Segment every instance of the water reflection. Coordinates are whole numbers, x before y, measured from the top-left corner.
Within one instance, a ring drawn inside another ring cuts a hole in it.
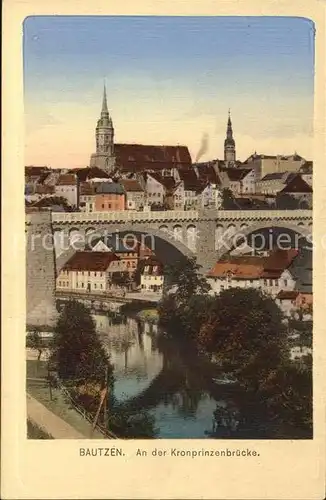
[[[156,325],[148,325],[144,328],[132,318],[122,318],[118,321],[106,315],[95,315],[94,317],[98,333],[100,334],[104,346],[110,355],[111,361],[114,366],[114,374],[115,378],[114,389],[114,396],[118,402],[126,401],[136,396],[144,391],[161,371],[163,367],[163,355],[158,350],[155,344],[156,342],[155,333],[157,333],[157,329]]]
[[[251,417],[254,413],[248,404],[246,397],[238,388],[218,385],[214,381],[216,368],[205,359],[201,358],[189,342],[181,342],[166,337],[153,325],[146,323],[141,324],[132,318],[111,318],[105,315],[96,315],[94,318],[100,335],[114,365],[114,404],[111,410],[118,428],[133,427],[125,437],[193,438],[223,438],[242,437],[251,438],[263,436],[257,428],[261,423],[253,423]]]

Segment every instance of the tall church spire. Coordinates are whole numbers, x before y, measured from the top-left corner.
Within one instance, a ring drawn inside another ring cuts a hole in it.
[[[228,166],[231,166],[235,164],[236,158],[235,141],[233,137],[232,121],[231,120],[230,110],[229,108],[228,115],[228,120],[227,125],[226,138],[224,142],[224,159]]]
[[[107,116],[109,114],[107,104],[106,86],[104,82],[103,96],[102,105],[101,115],[103,118],[103,115]]]

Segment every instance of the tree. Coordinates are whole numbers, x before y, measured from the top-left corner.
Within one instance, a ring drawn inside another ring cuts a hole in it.
[[[285,210],[290,209],[288,210],[298,209],[299,207],[299,203],[297,199],[290,195],[286,193],[278,193],[276,197],[276,203],[277,209]]]
[[[204,276],[200,272],[201,266],[196,263],[196,258],[185,258],[184,260],[178,261],[174,264],[166,267],[165,269],[166,291],[172,293],[178,306],[185,305],[193,295],[206,295],[210,289],[210,286]]]
[[[238,208],[232,191],[230,188],[224,188],[222,191],[222,204],[221,208],[224,209],[228,210],[229,209],[236,209]]]
[[[41,357],[44,347],[40,333],[40,329],[36,327],[35,327],[32,332],[29,333],[28,338],[28,345],[29,347],[38,351],[38,356],[37,360],[39,361]]]
[[[205,278],[200,273],[201,266],[198,265],[195,258],[188,258],[165,268],[165,294],[163,299],[159,305],[158,310],[161,325],[166,328],[173,334],[184,334],[192,336],[201,325],[205,318],[206,307],[209,300],[208,293],[210,287]]]
[[[285,326],[282,322],[282,312],[271,297],[265,295],[260,291],[253,289],[245,289],[235,288],[223,291],[215,300],[207,314],[207,318],[198,333],[198,343],[201,348],[213,354],[224,369],[231,372],[248,388],[257,390],[264,379],[269,376],[270,372],[276,369],[283,357],[287,352],[287,342]]]
[[[109,362],[109,359],[96,333],[95,324],[88,309],[82,304],[74,300],[66,304],[59,317],[55,328],[52,358],[56,361],[59,377],[65,381],[73,381],[97,383],[102,383],[107,369],[109,377],[112,378],[112,367]]]
[[[294,361],[287,360],[279,366],[278,370],[260,387],[260,397],[265,401],[265,405],[270,419],[276,423],[275,428],[277,437],[282,437],[292,435],[291,438],[308,438],[312,437],[312,356],[308,355],[298,361]]]

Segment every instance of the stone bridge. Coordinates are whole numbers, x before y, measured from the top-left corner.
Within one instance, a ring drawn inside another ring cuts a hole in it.
[[[55,278],[56,274],[75,251],[84,249],[91,240],[96,237],[115,235],[121,238],[133,236],[155,251],[158,258],[165,264],[187,257],[196,256],[199,264],[203,266],[204,271],[208,270],[221,256],[235,247],[253,233],[276,228],[310,239],[312,231],[312,210],[268,210],[240,211],[208,209],[196,211],[133,212],[135,211],[80,213],[61,213],[42,211],[26,214],[27,258],[27,281],[28,311],[33,311],[26,321],[34,324],[38,317],[49,317],[48,313],[44,316],[46,310],[53,311]]]
[[[96,237],[108,235],[117,235],[121,237],[134,236],[155,251],[159,259],[164,263],[173,261],[182,255],[189,256],[196,255],[199,263],[205,267],[209,266],[225,253],[236,246],[240,239],[247,238],[250,234],[270,228],[278,228],[298,234],[304,238],[309,238],[312,232],[312,210],[273,210],[263,211],[257,210],[249,211],[203,210],[201,211],[185,211],[141,212],[126,211],[106,213],[52,213],[52,226],[55,237],[58,258],[56,267],[60,268],[80,244],[82,249],[84,243]],[[60,248],[59,241],[65,244]]]

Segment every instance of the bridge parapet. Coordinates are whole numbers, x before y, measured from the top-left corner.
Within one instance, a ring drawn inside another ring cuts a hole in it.
[[[207,212],[203,211],[190,210],[188,211],[162,211],[140,212],[136,211],[96,212],[87,213],[83,212],[72,212],[68,213],[56,212],[52,212],[52,223],[57,224],[86,223],[90,222],[95,223],[111,222],[118,223],[124,223],[129,222],[133,223],[156,222],[185,222],[190,221],[197,222],[201,220],[215,220],[219,221],[228,220],[270,220],[274,219],[293,220],[312,219],[312,210],[247,210],[243,211],[239,210],[216,210]]]
[[[77,222],[81,223],[86,222],[148,222],[171,221],[177,221],[198,220],[198,211],[154,211],[150,212],[126,211],[119,211],[113,212],[93,212],[89,213],[81,212],[60,213],[52,212],[52,223],[72,223]]]
[[[312,210],[242,210],[220,210],[217,214],[217,220],[231,220],[229,219],[238,220],[243,219],[254,220],[269,219],[267,220],[278,219],[276,220],[284,219],[289,220],[308,219],[312,219]]]

